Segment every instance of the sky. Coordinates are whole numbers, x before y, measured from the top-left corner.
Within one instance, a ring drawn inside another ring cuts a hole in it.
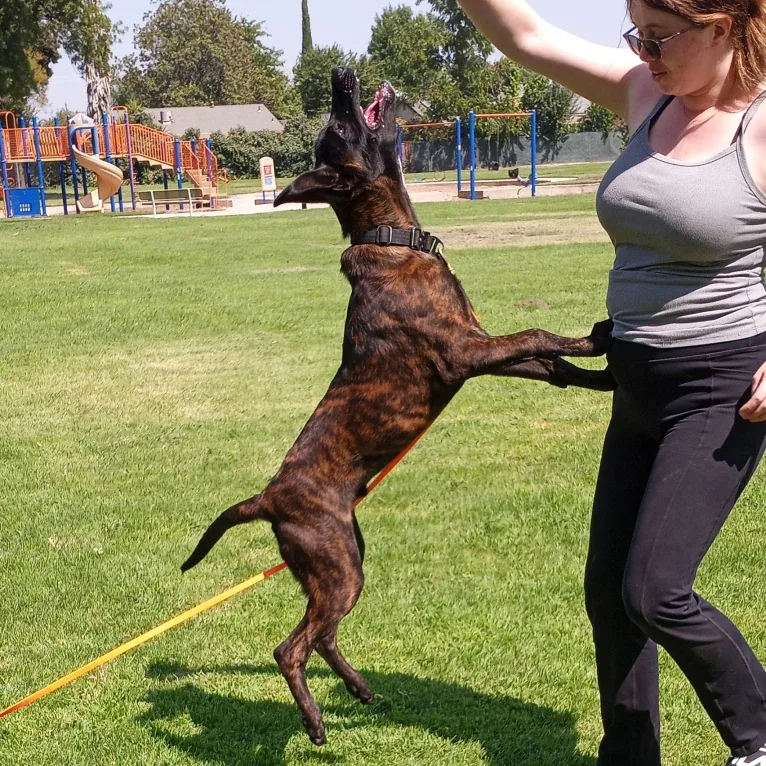
[[[387,6],[405,4],[423,11],[427,4],[416,6],[416,0],[309,0],[314,45],[325,46],[337,43],[344,49],[362,53],[366,50],[375,16]],[[623,0],[531,0],[532,6],[547,20],[572,33],[609,47],[617,47],[625,24],[625,6]],[[237,15],[263,22],[270,36],[269,45],[284,51],[285,68],[291,72],[301,47],[301,0],[228,0],[227,5]],[[47,93],[48,104],[42,111],[43,115],[53,114],[59,108],[67,107],[71,112],[84,110],[86,105],[85,84],[64,55],[54,67]],[[128,28],[120,42],[115,47],[115,55],[122,56],[133,51],[133,29],[154,6],[153,0],[112,0],[111,16]]]

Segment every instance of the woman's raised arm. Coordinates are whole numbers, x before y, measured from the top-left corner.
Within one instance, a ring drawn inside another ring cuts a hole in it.
[[[614,49],[593,43],[566,32],[545,21],[523,0],[459,0],[460,4],[478,29],[506,55],[520,64],[558,82],[582,96],[607,108],[624,118],[628,118],[629,97],[628,90],[634,79],[650,82],[649,76],[641,77],[646,68],[637,56],[626,49]]]

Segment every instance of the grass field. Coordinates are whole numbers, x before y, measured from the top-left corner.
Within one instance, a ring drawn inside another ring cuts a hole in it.
[[[210,219],[76,218],[0,224],[0,415],[4,427],[0,448],[0,707],[10,704],[112,647],[280,560],[268,525],[241,527],[228,533],[202,565],[182,578],[177,569],[213,517],[225,506],[258,490],[273,474],[337,368],[348,287],[338,272],[342,241],[328,210]],[[318,657],[311,662],[308,681],[325,713],[330,745],[314,749],[270,654],[303,614],[304,598],[286,573],[0,723],[0,762],[5,766],[212,766],[322,764],[381,766],[594,766],[600,725],[590,634],[581,596],[589,507],[609,405],[608,396],[515,380],[487,378],[470,382],[414,451],[358,511],[367,542],[366,587],[359,605],[341,627],[341,646],[380,697],[370,709],[356,703]],[[497,334],[536,326],[578,336],[604,315],[604,290],[612,256],[608,243],[593,234],[593,196],[421,206],[422,224],[447,238],[448,254],[486,327]],[[766,485],[760,472],[702,568],[698,588],[739,623],[761,658],[766,658],[763,520]],[[722,766],[726,753],[691,690],[675,666],[663,656],[663,732],[667,766]],[[472,225],[498,233],[481,247],[464,234]],[[566,230],[563,242],[549,232]]]

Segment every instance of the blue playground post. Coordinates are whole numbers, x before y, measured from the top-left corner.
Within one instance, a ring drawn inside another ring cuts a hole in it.
[[[177,181],[177,186],[179,190],[183,188],[183,178],[181,164],[181,147],[180,140],[176,139],[174,144],[175,150],[175,161]],[[185,209],[182,203],[179,208],[182,212]]]
[[[168,177],[167,170],[163,169],[162,174],[163,184],[163,188],[167,191],[169,187],[168,182]],[[166,211],[169,211],[169,205],[165,204]]]
[[[210,138],[205,139],[205,143],[208,150],[207,159],[208,159],[207,166],[207,173],[209,181],[214,184],[216,179],[213,178],[212,159],[212,143]]]
[[[102,114],[102,124],[104,137],[105,151],[105,158],[107,162],[111,163],[110,143],[109,132],[109,122],[106,114]],[[114,195],[110,199],[111,212],[115,213],[115,208]]]
[[[476,116],[474,111],[469,112],[469,142],[470,164],[470,200],[476,201],[476,155],[475,136]]]
[[[204,140],[208,151],[206,154],[207,160],[207,166],[206,170],[208,178],[212,186],[217,186],[217,180],[214,176],[213,171],[213,161],[212,144],[211,139],[208,138]]]
[[[126,133],[126,137],[127,157],[131,195],[132,209],[136,211],[136,204],[135,181],[131,139],[129,115],[126,109],[124,112],[124,121]]]
[[[45,195],[44,191],[45,183],[43,170],[42,153],[40,141],[39,125],[36,116],[32,122],[34,135],[35,153],[37,166],[38,184],[40,191],[40,196],[42,215],[47,217],[47,211]]]
[[[68,128],[68,138],[70,150],[70,158],[73,186],[75,206],[76,213],[79,215],[80,213],[78,204],[79,200],[78,179],[76,160],[73,151],[74,147],[73,143],[75,128]]]
[[[121,184],[118,190],[118,198],[120,214],[124,212],[124,206],[123,189]],[[110,121],[111,121],[112,134],[115,138],[117,135],[117,119],[115,115],[111,115]]]
[[[88,189],[87,176],[87,172],[84,167],[80,169],[81,171],[81,178],[83,189],[83,195],[87,195],[89,193]]]
[[[458,195],[462,190],[462,124],[461,120],[458,116],[455,120],[456,130],[457,175],[457,183]]]
[[[205,155],[207,159],[207,165],[206,170],[207,176],[211,185],[211,190],[215,187],[217,195],[217,179],[213,178],[212,161],[212,145],[211,140],[208,138],[203,140],[208,151]],[[211,208],[217,206],[217,196],[213,196],[211,192],[210,205],[211,203]]]
[[[61,161],[59,163],[59,177],[62,193],[62,200],[64,211],[64,215],[68,215],[68,208],[66,190],[65,162]],[[61,142],[61,129],[58,117],[54,117],[54,124],[58,141]]]
[[[530,174],[531,184],[531,193],[534,198],[536,196],[537,174],[537,111],[532,109],[531,116],[531,170]]]

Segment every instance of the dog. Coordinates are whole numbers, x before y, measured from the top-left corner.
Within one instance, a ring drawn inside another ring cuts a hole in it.
[[[362,703],[371,703],[375,697],[363,677],[343,657],[337,645],[338,624],[355,606],[363,587],[364,540],[354,512],[355,502],[366,494],[367,483],[428,427],[469,379],[481,375],[513,376],[604,391],[615,388],[609,370],[585,371],[563,360],[559,356],[600,356],[608,349],[611,327],[609,321],[596,324],[588,337],[573,340],[536,329],[493,338],[481,327],[464,290],[441,253],[440,241],[421,230],[406,191],[397,155],[394,88],[383,82],[371,106],[362,111],[358,78],[352,69],[338,68],[332,72],[332,113],[316,144],[316,166],[282,191],[274,204],[329,202],[351,246],[342,254],[341,269],[351,285],[340,368],[279,469],[262,492],[229,508],[212,523],[181,570],[186,571],[201,561],[230,527],[255,520],[270,521],[282,556],[308,598],[307,611],[297,627],[273,654],[300,710],[309,739],[318,746],[327,743],[322,715],[307,686],[304,667],[315,650]]]

